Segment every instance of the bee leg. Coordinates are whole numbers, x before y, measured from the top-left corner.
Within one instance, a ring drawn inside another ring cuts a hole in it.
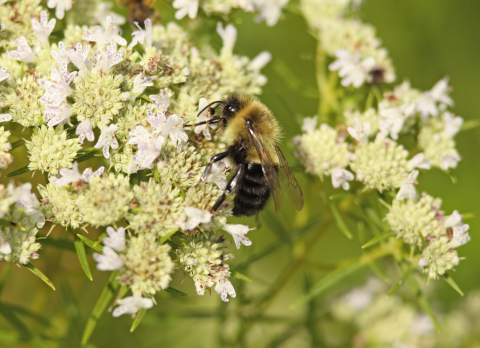
[[[205,181],[207,177],[210,173],[213,163],[218,162],[225,158],[232,153],[231,152],[230,150],[225,151],[227,152],[220,153],[213,156],[212,156],[210,161],[206,168],[202,174],[200,180],[197,185],[200,183]]]
[[[213,118],[209,120],[201,122],[194,124],[186,124],[182,126],[184,127],[193,127],[210,124],[215,124],[221,122],[223,119],[223,117],[219,117],[217,118]]]
[[[233,192],[233,191],[237,185],[243,173],[244,169],[244,164],[241,164],[235,174],[228,183],[224,192],[218,199],[214,205],[212,209],[214,213],[219,209],[221,205],[225,200],[227,195]]]

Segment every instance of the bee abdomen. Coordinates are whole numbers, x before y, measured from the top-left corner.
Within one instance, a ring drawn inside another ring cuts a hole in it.
[[[260,164],[254,164],[250,163],[246,168],[240,183],[237,187],[234,203],[233,214],[235,216],[252,216],[263,210],[270,196],[270,189],[264,175]]]

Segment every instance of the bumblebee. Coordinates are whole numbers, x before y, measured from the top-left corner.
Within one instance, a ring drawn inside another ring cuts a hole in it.
[[[226,158],[230,159],[234,173],[222,194],[212,208],[212,212],[218,211],[228,195],[235,192],[233,212],[233,216],[252,216],[262,211],[265,207],[272,194],[277,214],[282,204],[283,195],[282,185],[297,210],[302,210],[304,203],[302,191],[278,145],[280,134],[280,128],[275,118],[266,106],[252,97],[234,94],[225,99],[213,102],[200,111],[199,116],[208,109],[210,119],[186,127],[192,127],[204,125],[218,124],[224,138],[228,145],[227,151],[214,155],[201,176],[200,182],[205,181],[211,170],[214,163]],[[215,109],[221,107],[221,115],[215,115]]]
[[[117,0],[120,6],[128,6],[128,19],[129,23],[138,22],[138,26],[139,24],[144,30],[144,21],[147,19],[152,17],[154,11],[151,7],[154,1],[155,0]]]

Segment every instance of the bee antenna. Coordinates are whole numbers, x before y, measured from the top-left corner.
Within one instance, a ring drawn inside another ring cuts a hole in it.
[[[215,101],[209,104],[202,109],[197,115],[197,117],[201,114],[208,108],[214,104],[222,104],[226,103],[222,100],[218,101]],[[219,105],[214,106],[216,107]]]

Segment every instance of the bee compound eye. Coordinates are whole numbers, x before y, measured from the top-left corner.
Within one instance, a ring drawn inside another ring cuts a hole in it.
[[[228,110],[233,113],[236,112],[236,108],[235,107],[230,105],[229,107],[228,105]]]

